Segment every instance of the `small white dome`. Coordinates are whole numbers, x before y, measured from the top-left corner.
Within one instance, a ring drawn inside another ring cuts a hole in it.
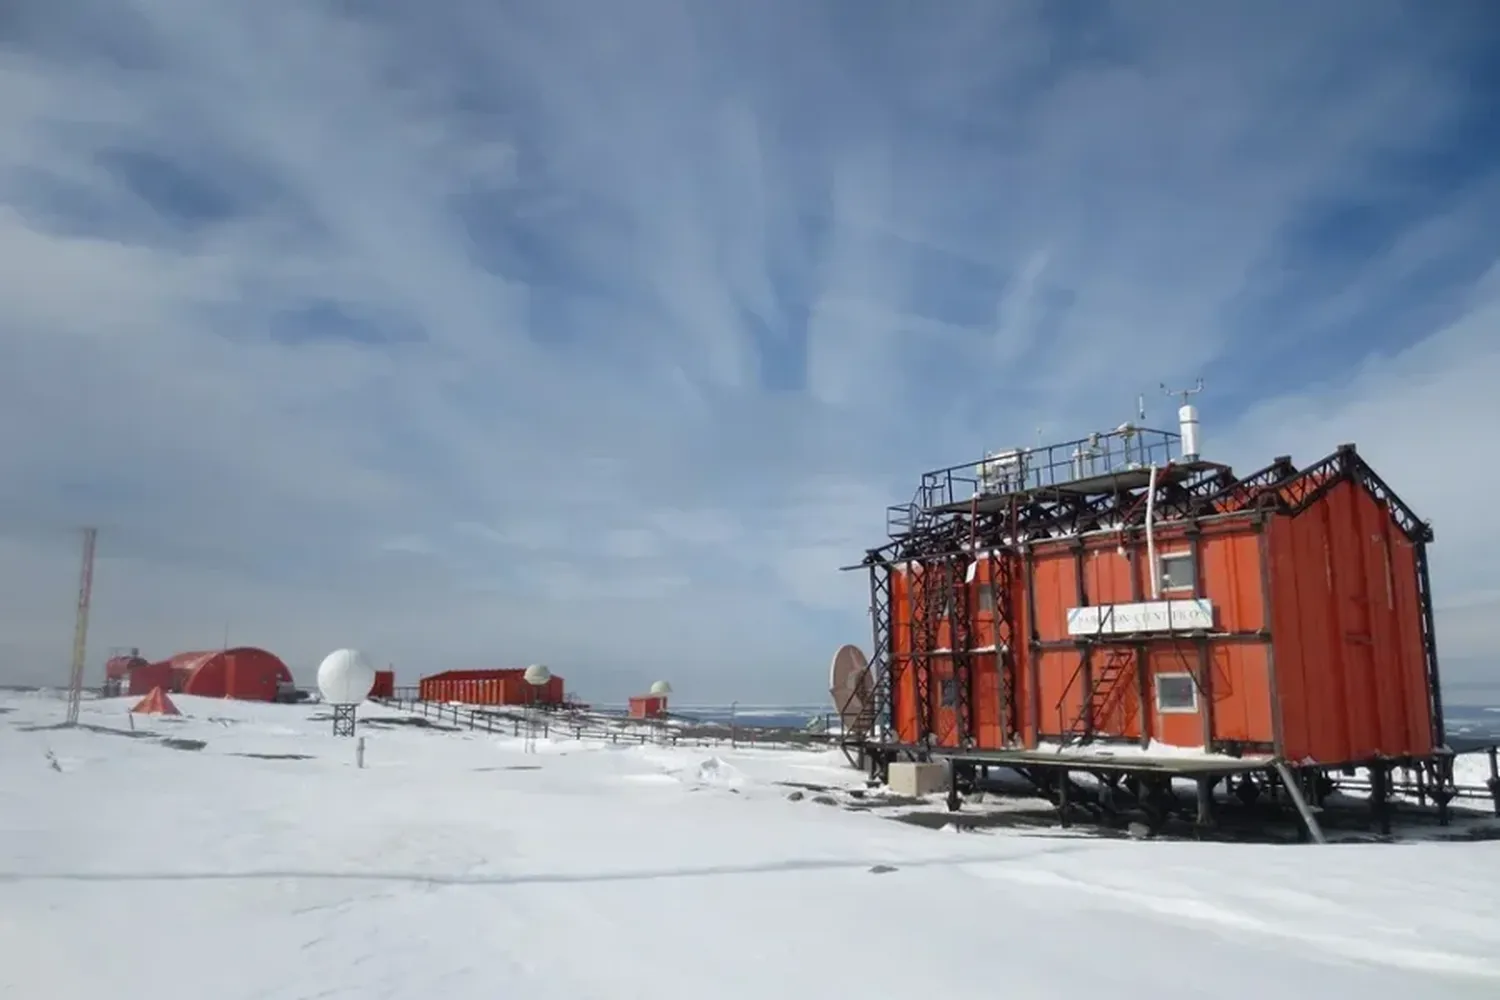
[[[358,705],[366,700],[375,683],[375,669],[361,652],[351,649],[340,649],[328,655],[320,664],[317,675],[317,683],[325,703],[336,705]]]
[[[534,664],[526,668],[524,672],[524,679],[528,684],[538,687],[546,685],[550,680],[552,676],[548,667],[540,664]]]
[[[662,680],[658,680],[651,685],[649,693],[653,695],[665,696],[672,694],[672,688],[669,682]]]

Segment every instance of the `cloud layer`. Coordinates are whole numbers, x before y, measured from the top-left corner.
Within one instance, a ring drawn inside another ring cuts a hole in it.
[[[618,697],[661,675],[692,700],[817,698],[831,649],[866,637],[864,581],[835,571],[882,537],[884,505],[906,499],[919,472],[1042,434],[1066,438],[1129,416],[1138,392],[1206,374],[1205,431],[1212,453],[1250,469],[1286,451],[1307,462],[1352,439],[1434,527],[1442,649],[1452,677],[1490,670],[1485,624],[1500,613],[1500,536],[1488,505],[1500,415],[1500,290],[1494,70],[1484,68],[1500,30],[1481,4],[1422,11],[1401,3],[1095,5],[951,2],[940,17],[910,4],[641,2],[384,4],[23,0],[0,20],[0,631],[2,676],[39,681],[65,676],[80,523],[103,528],[92,646],[140,645],[154,655],[231,640],[270,646],[302,668],[333,646],[358,642],[410,675],[441,667],[546,661],[590,697]]]

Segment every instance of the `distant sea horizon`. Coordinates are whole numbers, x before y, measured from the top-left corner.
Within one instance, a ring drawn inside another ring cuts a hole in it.
[[[1452,701],[1444,704],[1444,720],[1447,737],[1454,750],[1462,752],[1467,749],[1500,743],[1500,697],[1485,701],[1473,697],[1480,692],[1462,692]],[[733,721],[743,726],[784,727],[804,728],[815,719],[836,714],[831,705],[822,711],[800,708],[779,711],[768,709],[734,713]],[[705,722],[727,724],[732,720],[729,709],[704,708],[683,710],[681,715]]]
[[[1444,697],[1444,720],[1448,741],[1458,752],[1500,743],[1500,684],[1451,684]],[[732,710],[729,706],[684,706],[672,714],[709,723],[728,724],[732,721],[743,727],[804,728],[820,718],[835,722],[837,713],[832,704],[821,706],[802,704],[784,706],[760,705]],[[0,691],[26,692],[30,691],[61,690],[50,686],[0,683]]]
[[[1463,744],[1492,744],[1500,742],[1500,704],[1490,703],[1452,703],[1444,705],[1444,721],[1448,738],[1456,750],[1463,750]]]

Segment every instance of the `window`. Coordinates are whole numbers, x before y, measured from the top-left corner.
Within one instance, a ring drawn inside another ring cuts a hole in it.
[[[981,613],[993,613],[995,610],[995,597],[996,597],[994,585],[986,583],[981,585],[978,592],[978,608]]]
[[[1165,553],[1158,557],[1159,575],[1162,590],[1168,592],[1192,592],[1196,590],[1196,562],[1191,551]]]
[[[1186,714],[1198,713],[1197,687],[1192,675],[1185,673],[1156,674],[1155,680],[1156,708],[1158,713],[1169,714],[1179,713]]]
[[[941,683],[941,703],[943,707],[955,707],[957,699],[957,686],[955,678],[944,679]]]

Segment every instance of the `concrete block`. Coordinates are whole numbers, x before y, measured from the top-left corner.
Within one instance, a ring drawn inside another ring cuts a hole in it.
[[[942,763],[924,763],[896,762],[889,765],[887,788],[894,794],[913,797],[921,797],[947,791],[947,767]]]

